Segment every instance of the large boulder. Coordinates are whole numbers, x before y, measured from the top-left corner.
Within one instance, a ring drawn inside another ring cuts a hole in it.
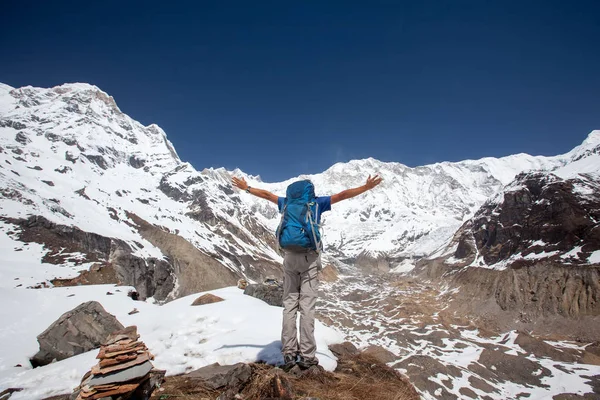
[[[350,342],[346,341],[346,342],[330,345],[329,348],[332,353],[339,358],[340,357],[356,356],[361,352]]]
[[[283,286],[276,284],[251,284],[246,287],[244,294],[252,296],[262,300],[269,304],[269,305],[283,307]]]
[[[62,360],[100,347],[112,332],[124,329],[123,325],[112,315],[105,311],[101,304],[95,301],[91,301],[82,304],[64,314],[48,328],[37,337],[41,349],[31,360],[33,367],[46,365],[55,360]]]

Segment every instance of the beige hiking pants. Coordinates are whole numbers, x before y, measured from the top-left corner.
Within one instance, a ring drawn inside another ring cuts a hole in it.
[[[317,273],[321,266],[320,257],[315,251],[304,253],[286,252],[284,256],[283,268],[284,274],[283,285],[284,289],[283,300],[282,353],[299,354],[308,359],[316,358],[316,343],[314,333],[314,319],[318,282]],[[298,343],[297,335],[297,315],[300,311],[300,339]]]

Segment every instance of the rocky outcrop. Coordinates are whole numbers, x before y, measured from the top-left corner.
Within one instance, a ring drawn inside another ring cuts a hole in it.
[[[17,225],[21,230],[16,234],[21,241],[43,244],[48,251],[41,260],[46,263],[59,264],[69,261],[78,264],[90,262],[97,262],[96,271],[83,272],[79,279],[55,280],[60,286],[66,286],[70,283],[77,284],[112,283],[134,286],[142,299],[153,297],[159,300],[166,300],[175,287],[174,264],[168,260],[153,258],[143,258],[133,255],[134,249],[124,241],[84,231],[76,227],[57,224],[41,216],[32,216],[26,219],[3,218],[4,221]],[[69,258],[72,253],[83,253],[86,257]],[[101,274],[100,271],[107,271],[107,274]],[[105,280],[100,283],[98,279]]]
[[[445,295],[451,310],[477,320],[483,325],[491,329],[502,331],[518,329],[531,331],[544,335],[559,334],[579,340],[599,341],[600,323],[600,266],[567,266],[548,261],[510,268],[501,271],[481,268],[465,268],[444,277],[449,287],[459,289],[450,291]]]
[[[329,348],[333,354],[337,356],[338,358],[358,355],[361,352],[350,342],[346,342],[330,345]]]
[[[166,231],[145,221],[134,214],[128,212],[128,216],[143,237],[161,250],[166,257],[161,259],[152,257],[142,258],[134,255],[135,249],[125,241],[84,231],[76,227],[57,224],[41,216],[32,216],[26,219],[2,218],[5,222],[15,224],[20,228],[17,234],[19,240],[43,244],[49,251],[43,256],[42,262],[58,264],[69,262],[80,264],[90,262],[97,262],[95,271],[84,272],[80,278],[53,281],[62,286],[73,284],[113,283],[134,286],[142,300],[150,297],[163,301],[199,292],[235,285],[241,276],[222,264],[223,257],[230,257],[235,264],[252,262],[256,267],[247,271],[250,276],[260,279],[268,275],[281,275],[281,266],[266,260],[263,264],[250,256],[240,261],[238,257],[223,250],[221,254],[205,254],[181,236]],[[68,258],[73,254],[83,253],[86,257]],[[174,292],[176,280],[178,284],[178,292]]]
[[[240,276],[220,263],[216,257],[212,257],[201,251],[181,236],[163,230],[131,213],[127,213],[128,217],[133,221],[142,237],[161,250],[168,258],[168,263],[173,265],[173,274],[178,283],[177,292],[173,293],[172,297],[181,297],[199,292],[212,290],[228,286],[236,285]]]
[[[320,399],[337,400],[349,399],[408,400],[416,400],[420,397],[408,378],[370,356],[356,352],[344,353],[338,357],[338,366],[334,372],[325,371],[321,366],[314,366],[302,371],[297,365],[286,374],[282,369],[264,363],[225,365],[213,364],[187,374],[167,377],[162,385],[165,393],[176,393],[183,398],[209,398],[221,400],[233,400],[242,398],[249,400],[282,399],[316,400]]]
[[[248,382],[251,376],[252,370],[248,364],[240,363],[232,365],[227,365],[223,366],[218,363],[212,364],[189,373],[187,377],[192,380],[199,380],[201,383],[214,390],[227,387],[228,388],[240,388]]]
[[[244,291],[244,294],[257,298],[264,301],[269,305],[283,307],[283,286],[277,284],[273,285],[259,284],[249,284]]]
[[[556,260],[560,258],[571,264],[585,264],[590,254],[600,248],[600,228],[597,222],[600,218],[600,183],[592,176],[582,176],[577,179],[563,180],[551,174],[541,173],[520,174],[511,185],[506,189],[501,198],[486,203],[459,231],[456,238],[458,245],[454,256],[458,259],[472,259],[476,255],[489,266],[518,255],[526,259],[542,257]]]
[[[173,263],[163,259],[159,259],[151,257],[147,258],[136,257],[132,254],[133,250],[127,243],[120,241],[114,241],[111,250],[109,257],[109,261],[114,267],[117,276],[120,282],[135,287],[140,299],[144,300],[149,297],[153,297],[158,300],[165,300],[171,295],[175,286],[175,276]]]
[[[598,340],[597,335],[591,334],[600,328],[600,265],[590,265],[590,255],[600,249],[600,227],[597,222],[600,218],[600,183],[593,176],[581,175],[576,179],[565,180],[549,173],[531,173],[520,175],[495,198],[489,201],[468,221],[458,231],[451,246],[456,246],[453,256],[420,262],[414,273],[426,279],[441,279],[455,294],[447,296],[455,309],[486,321],[495,329],[533,329],[538,333],[560,332],[568,336]]]
[[[94,233],[86,232],[74,226],[68,226],[54,223],[42,216],[33,215],[26,219],[7,218],[3,218],[4,221],[17,225],[21,228],[18,234],[18,240],[25,242],[33,242],[42,244],[50,251],[43,257],[42,261],[46,263],[59,264],[66,261],[63,254],[76,253],[80,252],[86,254],[86,258],[82,262],[98,261],[107,259],[110,252],[111,246],[113,239],[99,235]]]
[[[390,271],[390,263],[385,253],[376,252],[372,252],[362,251],[357,257],[355,261],[355,265],[360,268],[367,273],[386,273]]]
[[[463,271],[456,274],[452,281],[454,285],[461,286],[472,300],[493,299],[502,310],[516,311],[528,314],[531,319],[540,316],[559,315],[567,317],[600,316],[600,267],[587,267],[565,266],[548,262],[542,262],[534,265],[500,271],[472,268]]]
[[[42,366],[50,363],[54,360],[62,360],[88,351],[98,347],[105,342],[109,335],[113,332],[124,328],[114,316],[106,312],[100,303],[93,301],[82,304],[70,311],[65,313],[47,329],[37,337],[41,350],[30,360],[33,366]]]
[[[382,363],[388,363],[396,361],[398,358],[397,356],[388,350],[380,346],[372,345],[363,350],[363,354],[374,358]]]

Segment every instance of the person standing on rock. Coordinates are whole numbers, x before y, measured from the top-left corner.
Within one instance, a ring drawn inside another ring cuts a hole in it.
[[[266,190],[250,187],[244,178],[232,177],[232,185],[253,195],[277,204],[282,217],[276,235],[280,247],[284,252],[283,269],[283,300],[282,349],[285,370],[289,370],[297,363],[303,370],[319,363],[316,357],[316,343],[314,333],[314,318],[317,295],[317,273],[321,266],[320,254],[323,247],[320,235],[319,226],[322,213],[330,211],[333,204],[359,195],[377,186],[383,179],[377,175],[373,177],[369,176],[364,186],[348,189],[334,195],[315,197],[314,186],[308,179],[295,182],[287,186],[286,197],[279,197]],[[298,342],[296,320],[298,310],[300,314],[300,339]]]

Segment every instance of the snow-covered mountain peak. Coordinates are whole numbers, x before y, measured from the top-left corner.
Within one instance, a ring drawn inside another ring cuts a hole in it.
[[[6,84],[0,82],[0,95],[4,93],[9,92],[12,90],[14,90],[14,88]]]
[[[37,147],[42,153],[47,145],[54,153],[70,154],[64,158],[75,160],[83,155],[102,170],[124,163],[132,164],[137,168],[145,167],[151,172],[157,172],[175,167],[181,162],[172,144],[167,140],[165,132],[155,124],[145,127],[120,111],[113,98],[95,86],[81,83],[70,83],[48,89],[36,88],[30,86],[0,93],[0,126],[8,126],[16,128],[22,146],[33,141],[29,148]]]
[[[593,130],[584,141],[582,144],[584,146],[594,146],[600,144],[600,130]]]

